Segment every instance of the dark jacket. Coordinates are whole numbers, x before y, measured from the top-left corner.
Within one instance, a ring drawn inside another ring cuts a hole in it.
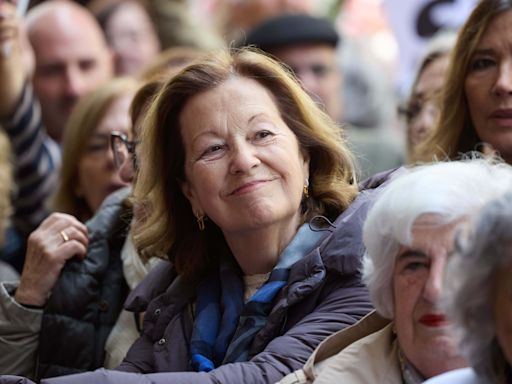
[[[83,261],[77,259],[67,262],[54,288],[44,311],[40,339],[36,377],[50,377],[92,370],[103,366],[105,354],[104,349],[107,337],[116,321],[129,290],[124,279],[120,255],[131,219],[130,209],[122,203],[131,191],[125,188],[108,197],[95,215],[87,224],[89,236],[89,244],[86,257]]]
[[[131,348],[119,370],[142,373],[157,372],[161,373],[142,375],[116,371],[99,370],[90,373],[45,381],[45,383],[79,383],[102,382],[127,384],[140,383],[274,383],[287,374],[303,366],[309,356],[321,341],[331,334],[355,322],[372,309],[366,289],[361,281],[360,264],[364,248],[362,241],[362,226],[369,206],[379,192],[379,186],[388,175],[371,181],[346,211],[338,217],[331,232],[326,233],[317,247],[292,267],[288,282],[277,297],[266,326],[257,334],[250,351],[252,360],[242,363],[226,364],[208,373],[190,372],[189,359],[189,343],[193,322],[192,304],[195,290],[176,276],[170,263],[163,264],[154,269],[130,295],[127,304],[130,309],[142,312],[146,310],[143,335]]]

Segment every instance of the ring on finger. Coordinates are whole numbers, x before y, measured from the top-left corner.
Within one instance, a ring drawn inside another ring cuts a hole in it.
[[[68,235],[65,231],[66,230],[62,230],[61,229],[60,234],[62,238],[64,243],[69,241],[70,239]]]

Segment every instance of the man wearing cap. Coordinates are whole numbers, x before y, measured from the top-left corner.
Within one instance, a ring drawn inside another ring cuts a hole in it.
[[[260,49],[271,54],[291,68],[301,82],[305,90],[314,98],[321,102],[329,115],[337,121],[341,120],[342,104],[340,97],[340,92],[342,81],[340,66],[337,62],[336,48],[339,41],[339,36],[330,22],[324,19],[314,17],[304,14],[287,14],[275,17],[260,24],[250,31],[245,42],[248,45],[255,45]]]
[[[290,67],[311,97],[319,102],[330,117],[339,122],[343,122],[343,113],[341,91],[343,78],[341,69],[341,65],[338,61],[337,48],[340,38],[332,23],[325,19],[303,14],[283,14],[265,21],[249,31],[241,45],[252,45],[270,54]],[[361,177],[366,177],[378,172],[401,165],[404,157],[397,148],[384,140],[373,130],[369,132],[363,132],[359,129],[345,126],[344,133],[356,156],[358,172]]]

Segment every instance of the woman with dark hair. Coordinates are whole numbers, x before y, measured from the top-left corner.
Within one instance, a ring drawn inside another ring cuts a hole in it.
[[[107,42],[114,55],[114,69],[117,76],[136,76],[157,57],[161,49],[161,45],[153,21],[150,16],[149,6],[145,0],[93,0],[87,5],[98,21],[104,33]]]
[[[430,161],[434,158],[441,160],[448,158],[453,159],[468,151],[479,150],[485,153],[496,152],[508,163],[512,163],[512,51],[508,48],[512,42],[512,0],[482,0],[474,10],[459,33],[452,56],[441,98],[441,108],[438,126],[432,134],[418,149],[416,160]]]
[[[411,93],[404,108],[399,108],[399,112],[405,116],[406,128],[406,140],[407,160],[409,163],[413,161],[416,148],[420,145],[436,126],[439,115],[439,102],[440,94],[444,84],[445,77],[448,67],[450,54],[455,42],[456,36],[455,32],[449,31],[444,31],[434,37],[427,47],[426,52],[420,63],[415,79],[413,83]]]

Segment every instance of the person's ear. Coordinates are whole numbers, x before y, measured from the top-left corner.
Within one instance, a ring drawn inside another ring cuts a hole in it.
[[[308,179],[309,179],[309,173],[310,157],[309,153],[306,151],[302,150],[301,153],[302,157],[302,161],[303,175],[305,180]]]
[[[192,185],[187,181],[179,181],[180,187],[183,194],[186,197],[190,204],[192,208],[193,213],[196,217],[204,215],[204,210],[203,210],[198,198]]]

